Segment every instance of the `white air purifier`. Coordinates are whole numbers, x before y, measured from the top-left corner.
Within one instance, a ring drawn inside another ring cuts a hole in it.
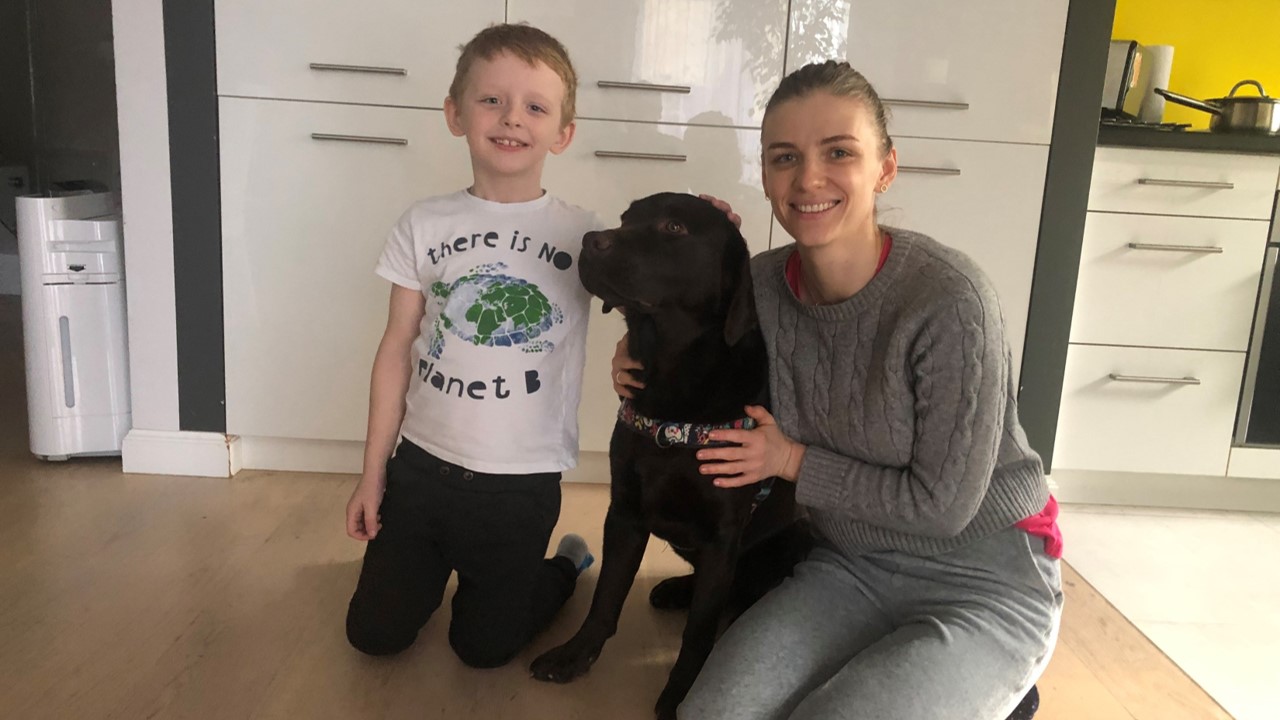
[[[122,233],[119,199],[114,193],[77,193],[17,197],[16,207],[31,452],[41,459],[56,460],[92,455],[119,455],[123,439],[131,425]]]

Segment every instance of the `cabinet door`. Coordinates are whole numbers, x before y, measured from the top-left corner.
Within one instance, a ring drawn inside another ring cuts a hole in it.
[[[769,94],[776,88],[782,73],[788,2],[784,0],[682,0],[678,2],[647,2],[643,0],[508,0],[509,22],[526,21],[551,33],[566,45],[579,75],[578,112],[583,117],[721,125],[759,126]]]
[[[809,62],[843,57],[867,77],[891,109],[890,131],[891,135],[1046,144],[1050,142],[1068,0],[971,0],[963,3],[944,0],[851,0],[843,3],[826,0],[794,0],[792,8],[786,70],[792,71]]]
[[[470,179],[466,144],[450,135],[439,111],[225,98],[220,101],[222,206],[228,433],[240,435],[339,440],[364,440],[372,359],[387,320],[390,285],[372,272],[393,222],[416,199],[465,187]],[[313,132],[346,139],[314,139]]]
[[[1036,252],[1048,148],[1039,146],[901,138],[896,141],[900,168],[897,180],[877,202],[877,221],[882,225],[916,231],[969,255],[987,275],[998,292],[1005,324],[1005,334],[1011,348],[1015,380],[1019,376]],[[773,245],[789,238],[780,226],[775,228]]]
[[[1088,212],[1071,329],[1071,342],[1080,343],[1245,351],[1248,345],[1268,231],[1266,221]]]
[[[712,194],[728,201],[742,217],[742,231],[753,254],[768,248],[771,211],[760,187],[759,132],[755,130],[674,125],[581,120],[574,141],[563,155],[547,160],[543,184],[567,200],[597,212],[607,224],[616,224],[631,201],[650,194],[664,191]],[[626,329],[617,313],[602,317],[598,301],[589,324],[583,397],[580,412],[580,446],[583,451],[606,451],[619,401],[611,388],[609,372],[615,345]]]
[[[1069,346],[1055,446],[1054,469],[1080,469],[1131,472],[1218,475],[1226,473],[1245,355],[1238,353],[1080,345]]]
[[[760,184],[759,130],[678,125],[581,120],[571,146],[561,155],[548,158],[544,172],[544,186],[568,201],[597,212],[606,223],[615,224],[632,200],[658,192],[683,192],[714,195],[727,201],[742,218],[741,230],[754,254],[768,248],[771,211]]]
[[[215,3],[218,91],[223,96],[268,97],[440,108],[451,82],[460,47],[486,25],[504,20],[504,3],[500,0],[471,0],[447,5],[419,0],[368,0],[359,3],[334,0],[219,0]]]
[[[617,343],[626,332],[625,322],[616,310],[604,316],[601,302],[593,297],[588,329],[582,396],[579,412],[579,447],[582,452],[607,452],[619,405],[619,399],[612,389],[611,372],[611,362]]]

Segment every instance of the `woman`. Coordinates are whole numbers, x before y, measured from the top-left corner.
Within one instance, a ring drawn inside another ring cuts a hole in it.
[[[760,425],[755,430],[719,431],[712,437],[737,446],[701,450],[702,471],[727,488],[777,476],[793,483],[818,535],[818,547],[790,579],[745,613],[721,639],[680,711],[680,717],[699,720],[878,718],[1000,720],[1018,705],[1047,662],[1056,638],[1062,603],[1058,562],[1062,544],[1041,463],[1019,424],[1000,307],[988,279],[966,256],[918,233],[877,226],[874,199],[896,179],[897,160],[878,95],[846,62],[805,65],[784,79],[767,106],[762,131],[764,188],[776,217],[796,242],[753,258],[757,310],[769,350],[773,413],[747,408]],[[629,396],[631,362],[620,345],[614,364],[615,390]]]

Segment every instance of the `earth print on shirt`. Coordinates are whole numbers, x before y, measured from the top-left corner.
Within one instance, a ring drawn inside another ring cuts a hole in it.
[[[564,320],[563,311],[543,294],[537,285],[504,273],[507,268],[506,263],[496,262],[478,266],[449,285],[439,281],[432,284],[431,295],[445,305],[435,322],[427,354],[440,360],[445,344],[445,329],[465,342],[490,347],[519,347],[525,353],[549,351],[555,346],[548,340],[534,340]]]

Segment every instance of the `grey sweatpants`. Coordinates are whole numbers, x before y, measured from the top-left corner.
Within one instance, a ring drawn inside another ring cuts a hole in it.
[[[1014,527],[962,548],[929,558],[886,551],[848,558],[821,546],[796,568],[794,576],[762,599],[731,626],[715,648],[678,714],[680,720],[1004,720],[1043,671],[1055,644],[1063,602],[1058,561],[1045,555],[1042,540]]]

